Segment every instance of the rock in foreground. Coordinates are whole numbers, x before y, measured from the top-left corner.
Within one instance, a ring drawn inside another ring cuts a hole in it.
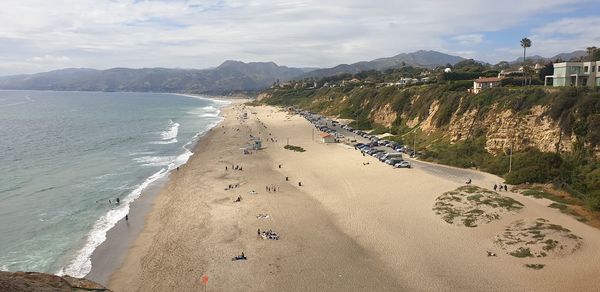
[[[83,278],[76,278],[68,276],[58,276],[49,274],[34,272],[8,272],[0,271],[0,291],[23,292],[28,291],[55,292],[62,291],[112,291],[99,284]]]

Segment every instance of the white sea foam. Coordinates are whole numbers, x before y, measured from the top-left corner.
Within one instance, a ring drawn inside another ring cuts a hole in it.
[[[138,163],[144,166],[167,166],[171,163],[176,159],[176,156],[141,156],[143,157],[134,158],[133,160]]]
[[[130,156],[147,155],[153,154],[157,153],[153,151],[143,151],[141,152],[133,152],[128,155]]]
[[[179,141],[175,138],[173,138],[173,139],[165,141],[155,141],[149,143],[151,144],[163,145],[176,143]]]
[[[174,94],[176,95],[189,97],[197,99],[206,100],[222,105],[226,105],[232,103],[229,101],[220,99],[216,99],[202,96],[186,94]]]
[[[96,222],[92,230],[88,235],[86,244],[77,254],[75,258],[64,268],[57,273],[59,275],[68,275],[76,277],[83,277],[89,273],[91,269],[91,256],[93,252],[100,244],[106,240],[106,233],[120,220],[127,214],[129,213],[129,204],[139,197],[144,189],[157,180],[165,176],[169,172],[165,167],[148,178],[127,196],[118,207],[109,211]]]
[[[178,134],[178,131],[180,124],[175,122],[172,120],[170,120],[169,123],[169,128],[161,133],[161,136],[163,141],[168,140],[172,140],[176,138]]]

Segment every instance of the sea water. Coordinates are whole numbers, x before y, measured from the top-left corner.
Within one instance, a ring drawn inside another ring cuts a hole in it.
[[[25,91],[0,91],[0,270],[15,271],[38,271],[83,277],[91,270],[90,254],[106,239],[106,232],[128,213],[130,203],[143,194],[146,188],[188,160],[193,146],[197,139],[220,121],[219,110],[226,102],[173,94]]]

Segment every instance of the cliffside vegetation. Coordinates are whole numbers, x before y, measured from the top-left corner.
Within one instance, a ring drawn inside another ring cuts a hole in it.
[[[591,209],[600,210],[600,165],[597,159],[600,149],[600,91],[592,88],[550,88],[539,86],[494,88],[475,95],[466,92],[472,85],[472,80],[447,81],[438,79],[438,83],[424,84],[418,83],[411,86],[390,86],[371,74],[371,81],[364,77],[357,81],[355,74],[353,83],[342,75],[341,80],[329,79],[328,84],[321,82],[314,88],[299,86],[284,88],[273,88],[264,92],[265,98],[262,102],[273,105],[296,106],[327,115],[353,120],[351,126],[379,133],[387,132],[394,135],[389,139],[412,144],[413,138],[424,159],[454,166],[476,168],[502,176],[511,184],[553,182],[557,186],[584,200]],[[509,173],[509,155],[511,147],[514,151],[512,169]]]

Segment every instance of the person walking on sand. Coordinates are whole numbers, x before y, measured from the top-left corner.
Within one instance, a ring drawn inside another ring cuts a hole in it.
[[[505,191],[508,191],[508,188],[506,184],[504,186]]]
[[[261,234],[260,227],[257,232],[258,237],[260,237]]]
[[[125,220],[128,221],[128,215],[126,213]]]
[[[493,187],[494,191],[496,191],[498,186],[497,186],[495,183]]]

